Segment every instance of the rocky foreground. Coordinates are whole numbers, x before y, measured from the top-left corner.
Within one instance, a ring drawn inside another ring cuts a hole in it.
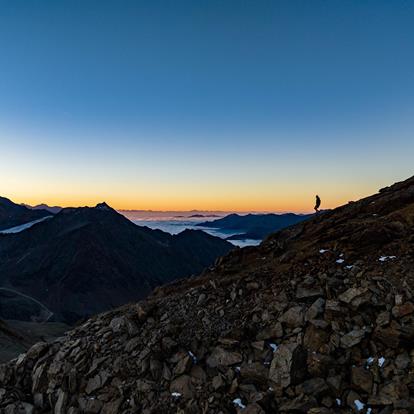
[[[39,343],[17,359],[0,367],[0,405],[3,413],[103,413],[209,413],[238,413],[249,414],[272,413],[362,413],[403,414],[414,413],[414,184],[414,177],[358,202],[352,203],[275,234],[257,248],[248,248],[233,252],[200,277],[177,282],[159,289],[148,300],[96,316],[52,344]]]

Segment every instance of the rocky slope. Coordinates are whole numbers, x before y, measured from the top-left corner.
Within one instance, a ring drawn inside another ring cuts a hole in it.
[[[10,200],[4,197],[0,197],[0,230],[3,230],[22,225],[52,215],[52,213],[48,211],[43,209],[35,210],[30,209],[22,205],[15,204]]]
[[[143,298],[157,286],[180,277],[196,274],[214,263],[216,259],[234,248],[230,243],[200,231],[187,231],[175,236],[159,231],[135,225],[104,203],[92,208],[65,208],[52,218],[17,234],[0,235],[0,318],[31,320],[31,313],[40,314],[35,308],[44,309],[49,321],[51,312],[54,320],[73,323],[82,318]]]
[[[96,316],[52,344],[39,343],[18,359],[0,367],[0,405],[6,413],[146,413],[254,414],[267,413],[355,413],[406,414],[414,410],[414,177],[384,190],[373,196],[318,216],[271,236],[257,248],[247,248],[232,252],[200,277],[180,281],[158,289],[147,300]]]

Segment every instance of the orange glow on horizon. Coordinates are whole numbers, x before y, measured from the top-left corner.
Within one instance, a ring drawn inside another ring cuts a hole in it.
[[[51,196],[23,197],[19,194],[4,195],[9,198],[14,202],[19,204],[23,203],[31,205],[46,204],[50,206],[76,207],[93,206],[104,201],[113,208],[117,210],[141,210],[164,211],[176,211],[180,212],[197,210],[198,211],[249,212],[269,212],[281,213],[285,212],[304,213],[313,212],[314,200],[315,195],[311,194],[304,199],[303,195],[299,196],[280,199],[268,199],[254,200],[246,198],[232,199],[207,198],[200,200],[183,197],[169,200],[163,198],[142,200],[116,197],[94,196],[65,197]],[[356,200],[370,194],[357,194],[353,197],[336,196],[324,197],[323,192],[320,192],[323,209],[332,209],[344,204],[351,200]]]

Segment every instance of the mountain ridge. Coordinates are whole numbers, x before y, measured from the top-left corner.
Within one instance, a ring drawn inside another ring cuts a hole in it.
[[[21,233],[0,236],[0,282],[2,286],[11,288],[23,294],[35,298],[47,306],[59,320],[72,323],[81,318],[143,297],[155,287],[176,278],[196,274],[213,263],[216,258],[234,248],[230,243],[202,232],[189,232],[176,236],[136,225],[103,202],[94,207],[64,208],[48,221],[37,224]]]
[[[269,213],[259,214],[257,213],[253,214],[251,213],[243,215],[232,213],[222,218],[197,224],[196,226],[212,228],[217,228],[221,230],[234,231],[240,232],[239,234],[233,235],[227,238],[227,240],[249,239],[262,240],[271,233],[282,229],[308,219],[313,216],[310,214],[303,214],[287,213],[281,214]]]
[[[51,213],[45,210],[32,210],[22,205],[16,204],[9,199],[4,197],[0,197],[0,231],[19,226],[51,215]]]

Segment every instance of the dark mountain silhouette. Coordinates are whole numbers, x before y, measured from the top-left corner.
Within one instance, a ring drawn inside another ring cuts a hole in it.
[[[299,215],[291,213],[285,214],[246,214],[248,215],[231,214],[223,218],[217,220],[204,222],[197,225],[201,227],[216,228],[221,230],[241,232],[239,234],[227,238],[230,240],[253,239],[262,240],[271,233],[300,222],[306,220],[313,215]]]
[[[21,205],[13,203],[12,201],[4,197],[0,197],[0,230],[3,230],[22,225],[52,215],[50,212],[42,209],[38,210],[33,210]]]
[[[64,208],[60,206],[50,206],[46,204],[42,203],[34,206],[31,206],[27,204],[22,204],[25,206],[30,209],[35,210],[45,210],[50,212],[54,214],[56,214],[62,210]]]
[[[185,231],[175,236],[156,230],[137,226],[104,203],[92,208],[65,208],[51,219],[36,225],[21,233],[0,236],[0,285],[27,296],[10,298],[10,303],[19,303],[15,313],[20,314],[22,301],[27,314],[36,305],[30,298],[36,299],[54,314],[54,319],[73,322],[83,317],[144,297],[155,287],[178,278],[199,273],[205,268],[213,264],[216,258],[230,251],[234,246],[219,238],[213,237],[201,231]],[[8,309],[7,318],[12,319],[10,306],[2,306]]]
[[[24,405],[26,412],[83,413],[164,413],[258,414],[291,413],[324,414],[335,413],[408,414],[414,412],[414,270],[414,178],[382,190],[372,196],[325,213],[271,235],[260,246],[240,249],[230,253],[200,277],[177,281],[159,288],[147,299],[94,317],[50,345],[43,343],[36,345],[25,356],[0,367],[0,408],[15,413]]]

